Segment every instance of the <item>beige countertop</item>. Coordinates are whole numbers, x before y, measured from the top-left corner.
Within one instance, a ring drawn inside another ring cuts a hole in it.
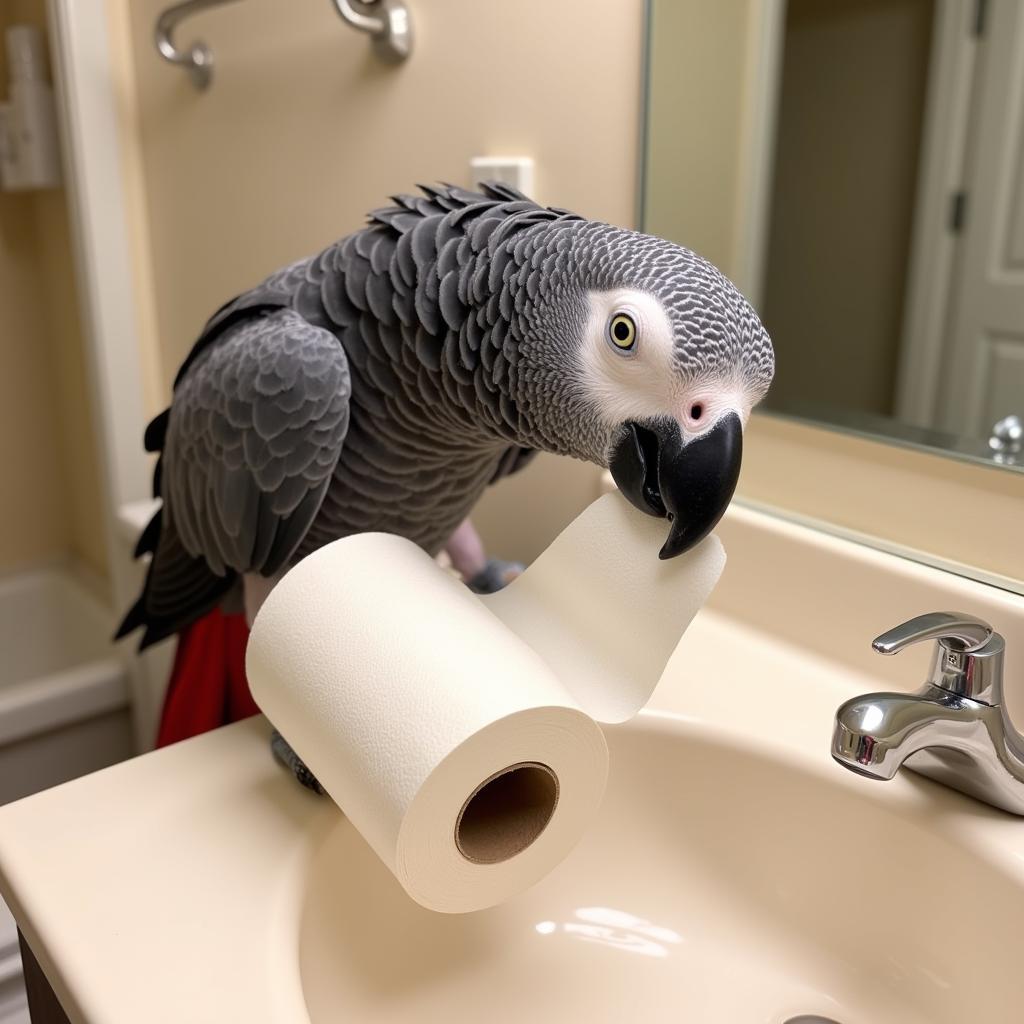
[[[280,956],[280,949],[298,947],[304,871],[313,850],[341,814],[331,802],[301,789],[270,757],[267,721],[258,717],[107,769],[0,809],[0,888],[72,1021],[117,1024],[244,1021],[248,1024],[306,1020],[297,956]],[[736,510],[720,529],[732,564],[710,608],[699,613],[665,672],[648,714],[676,714],[802,762],[808,771],[834,775],[837,786],[871,790],[894,807],[937,804],[944,828],[1024,882],[1024,823],[905,775],[886,785],[867,782],[832,764],[828,749],[834,710],[847,696],[888,686],[894,663],[903,690],[920,683],[919,661],[860,657],[874,632],[921,611],[952,605],[986,616],[1009,638],[1024,641],[1024,600],[745,510]],[[816,641],[841,628],[858,653],[844,660],[845,644],[829,657]],[[752,569],[751,547],[773,552],[789,566],[785,584],[772,574],[772,559],[759,558],[760,576]],[[799,594],[804,578],[816,581],[813,595]]]

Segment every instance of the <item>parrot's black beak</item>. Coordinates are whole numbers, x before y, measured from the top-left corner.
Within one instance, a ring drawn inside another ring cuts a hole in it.
[[[645,425],[626,422],[613,441],[609,465],[612,476],[625,497],[637,508],[655,517],[667,518],[671,524],[668,538],[658,555],[662,559],[671,558],[692,548],[711,532],[721,518],[733,496],[738,480],[742,454],[742,427],[738,414],[728,413],[708,432],[684,445],[679,424],[667,417]]]

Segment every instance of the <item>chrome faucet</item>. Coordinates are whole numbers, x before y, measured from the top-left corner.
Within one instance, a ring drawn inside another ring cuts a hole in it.
[[[1003,705],[1002,677],[1005,642],[987,623],[968,615],[945,612],[918,616],[877,637],[871,645],[880,654],[893,655],[912,644],[928,640],[937,641],[927,681],[919,691],[910,694],[882,692],[855,697],[838,708],[832,740],[832,757],[844,767],[871,778],[890,781],[903,765],[982,801],[1024,816],[1024,739],[1014,728]]]

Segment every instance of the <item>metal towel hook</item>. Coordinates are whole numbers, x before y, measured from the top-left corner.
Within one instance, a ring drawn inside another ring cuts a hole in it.
[[[206,8],[237,0],[185,0],[165,9],[157,18],[154,33],[155,44],[160,56],[168,62],[186,68],[197,90],[206,90],[212,78],[213,53],[205,43],[198,41],[186,50],[179,50],[173,42],[172,34],[178,23],[193,14]]]
[[[371,35],[373,47],[379,58],[387,62],[396,63],[403,61],[411,54],[413,42],[412,26],[409,12],[403,0],[363,0],[354,6],[351,0],[331,0],[340,18],[353,27]],[[368,10],[381,13],[365,13],[356,9],[360,6]]]
[[[412,51],[413,39],[411,18],[403,0],[330,0],[341,18],[354,28],[370,35],[375,53],[384,61],[395,63],[405,60]],[[202,10],[238,0],[184,0],[167,8],[159,15],[155,24],[154,37],[157,50],[161,57],[170,63],[185,68],[197,89],[206,90],[212,79],[214,59],[212,50],[202,41],[196,41],[186,50],[178,49],[173,40],[173,33],[180,22]]]

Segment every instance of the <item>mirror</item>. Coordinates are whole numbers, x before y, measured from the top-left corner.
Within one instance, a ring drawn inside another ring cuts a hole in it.
[[[695,248],[731,276],[756,306],[776,346],[778,373],[764,408],[770,412],[1024,471],[1024,10],[1019,0],[724,0],[714,5],[650,0],[641,228]]]

